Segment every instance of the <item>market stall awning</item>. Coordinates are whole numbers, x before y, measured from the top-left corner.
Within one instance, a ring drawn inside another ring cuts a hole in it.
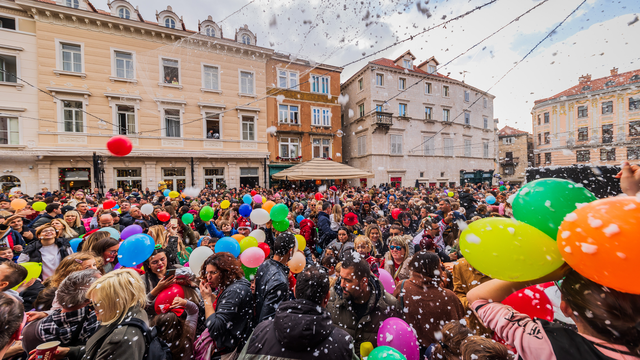
[[[294,166],[287,169],[283,170],[272,176],[274,179],[283,180],[314,180],[337,179],[346,179],[369,178],[376,176],[372,173],[355,168],[351,166],[329,160],[317,158]]]

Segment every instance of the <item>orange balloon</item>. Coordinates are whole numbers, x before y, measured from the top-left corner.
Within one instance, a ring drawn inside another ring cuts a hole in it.
[[[273,201],[267,201],[262,207],[262,209],[267,210],[265,211],[270,212],[271,208],[276,205]]]
[[[594,201],[582,207],[567,215],[559,228],[557,240],[559,249],[564,259],[572,268],[585,277],[597,283],[619,291],[634,294],[640,294],[640,282],[636,280],[640,271],[640,243],[638,239],[638,232],[640,228],[640,203],[636,197],[615,197]]]
[[[25,208],[27,204],[27,202],[23,199],[18,198],[11,201],[11,208],[13,208],[15,210],[21,210]]]
[[[235,239],[239,242],[245,237],[244,235],[240,234],[235,234],[231,236],[231,237]]]

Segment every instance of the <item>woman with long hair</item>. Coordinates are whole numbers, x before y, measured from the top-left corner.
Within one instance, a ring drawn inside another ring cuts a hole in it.
[[[78,251],[91,251],[90,249],[99,241],[105,238],[110,238],[111,234],[105,231],[96,231],[92,233],[83,237],[83,239],[78,246]]]
[[[191,301],[180,297],[176,297],[168,311],[164,313],[156,315],[151,321],[151,325],[158,329],[158,336],[168,344],[171,350],[173,360],[187,360],[192,359],[193,349],[193,339],[195,338],[199,311],[198,305]],[[179,316],[174,311],[179,308],[184,308],[187,315],[186,320]]]
[[[49,223],[57,230],[58,234],[58,237],[63,238],[69,240],[78,237],[78,233],[71,228],[63,219],[54,219]]]
[[[80,252],[71,254],[63,259],[52,276],[45,280],[43,284],[46,287],[52,287],[57,288],[64,279],[70,274],[74,272],[89,269],[96,269],[101,265],[100,259],[90,252]]]
[[[113,270],[115,266],[118,262],[117,259],[117,255],[120,244],[119,241],[109,237],[99,240],[88,250],[94,253],[97,257],[101,258],[103,264],[102,269],[105,274]]]
[[[369,224],[365,229],[365,235],[372,243],[376,250],[376,254],[378,254],[381,256],[387,252],[388,248],[384,242],[382,236],[382,232],[379,227],[375,224]]]
[[[79,213],[75,210],[69,210],[64,215],[64,220],[68,225],[72,229],[80,236],[86,233],[86,230],[82,221],[82,218]]]
[[[45,280],[53,274],[60,263],[64,258],[73,252],[69,244],[68,240],[58,237],[58,232],[54,226],[50,224],[45,224],[36,230],[36,236],[37,240],[27,245],[19,257],[17,263],[32,262],[38,262],[42,263],[42,271],[40,279]]]
[[[389,250],[384,257],[384,269],[392,275],[396,283],[402,280],[408,279],[410,275],[409,266],[409,262],[412,255],[410,242],[412,237],[403,235],[389,237]]]
[[[340,205],[336,204],[337,205],[333,205],[332,211],[330,215],[331,224],[330,226],[331,230],[335,231],[339,231],[338,230],[342,224],[342,217],[343,219],[342,209]]]

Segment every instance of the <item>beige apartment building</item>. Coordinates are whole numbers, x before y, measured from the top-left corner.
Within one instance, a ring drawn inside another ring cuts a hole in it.
[[[533,136],[527,132],[519,130],[508,126],[506,126],[498,131],[498,157],[500,166],[499,171],[501,181],[508,182],[512,185],[519,185],[525,182],[526,168],[532,166],[533,162]]]
[[[418,64],[412,52],[408,51],[394,60],[383,58],[368,63],[342,85],[342,94],[349,97],[343,109],[344,147],[343,158],[347,164],[376,174],[374,179],[360,179],[360,185],[367,186],[389,183],[395,186],[414,186],[416,181],[431,186],[455,186],[480,174],[480,178],[490,183],[497,164],[496,132],[493,114],[493,95],[437,72],[438,61],[433,57]]]
[[[640,82],[640,69],[618,74],[618,68],[612,68],[608,76],[592,80],[590,73],[580,77],[578,84],[553,96],[535,101],[535,105],[531,111],[535,146],[535,165],[539,166],[584,164],[603,165],[617,165],[623,160],[635,160],[640,159]]]
[[[15,11],[6,15],[20,24],[16,30],[1,30],[3,34],[13,31],[10,39],[0,37],[0,43],[25,48],[20,51],[0,47],[0,52],[19,51],[18,71],[43,91],[34,91],[26,86],[0,86],[0,90],[18,93],[12,98],[0,97],[0,111],[9,113],[14,106],[19,128],[18,144],[3,145],[0,165],[19,179],[24,192],[33,193],[44,187],[51,189],[96,187],[103,178],[104,188],[157,188],[159,182],[164,181],[169,189],[180,190],[187,186],[234,187],[257,184],[264,186],[269,153],[267,145],[266,67],[273,50],[257,46],[257,38],[246,25],[226,37],[211,16],[197,23],[197,30],[189,30],[182,18],[169,7],[156,13],[155,19],[144,19],[137,9],[125,0],[115,0],[108,3],[108,10],[100,10],[87,0],[0,0],[0,4]],[[106,142],[117,133],[128,136],[133,144],[132,154],[121,158],[110,155],[106,150]],[[15,96],[28,103],[19,105]]]

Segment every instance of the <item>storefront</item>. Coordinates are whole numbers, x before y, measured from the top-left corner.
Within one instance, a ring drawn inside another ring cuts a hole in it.
[[[59,188],[67,191],[79,189],[91,189],[91,168],[59,168],[59,174],[58,178],[59,182]]]
[[[182,191],[186,186],[186,168],[162,168],[162,179],[165,183],[168,189],[172,191]]]
[[[0,184],[3,194],[7,192],[12,188],[21,186],[21,181],[17,177],[9,175],[5,175],[0,177]]]
[[[252,188],[259,185],[259,168],[255,167],[249,168],[240,168],[240,186],[248,187]]]

